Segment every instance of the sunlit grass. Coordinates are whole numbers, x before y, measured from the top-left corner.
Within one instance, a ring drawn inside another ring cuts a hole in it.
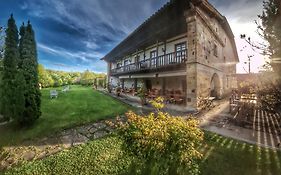
[[[281,171],[280,166],[281,152],[263,148],[235,140],[211,133],[207,132],[205,134],[205,139],[198,149],[202,152],[204,156],[200,164],[200,170],[202,175],[258,175],[267,174],[278,175]],[[8,174],[20,173],[21,174],[31,174],[39,172],[42,174],[46,173],[48,174],[62,172],[65,174],[70,174],[79,170],[79,174],[86,174],[87,172],[91,172],[95,174],[105,173],[112,174],[118,174],[122,169],[122,174],[126,174],[127,169],[133,160],[120,149],[121,141],[114,136],[113,137],[105,138],[97,141],[93,141],[86,145],[71,149],[67,151],[40,161],[31,162],[12,170],[8,171]],[[220,143],[222,142],[226,143],[223,145]],[[99,164],[100,161],[103,165]]]
[[[50,89],[44,89],[40,92],[42,92],[42,108],[41,106],[42,115],[36,122],[33,126],[24,129],[20,129],[13,123],[8,125],[0,126],[0,145],[4,146],[16,144],[20,144],[24,139],[28,139],[32,138],[45,136],[55,132],[62,129],[84,124],[105,118],[114,117],[127,111],[129,107],[118,101],[97,91],[92,90],[90,87],[72,86],[69,92],[64,93],[60,92],[61,88],[57,88],[59,91],[59,95],[57,99],[50,99]]]
[[[206,174],[211,175],[215,174],[218,175],[244,175],[275,174],[280,174],[281,170],[280,166],[281,152],[270,149],[262,148],[258,146],[235,140],[211,133],[207,132],[205,138],[205,143],[209,146],[205,147],[203,152],[204,156],[203,161],[201,165],[201,170],[202,174]]]

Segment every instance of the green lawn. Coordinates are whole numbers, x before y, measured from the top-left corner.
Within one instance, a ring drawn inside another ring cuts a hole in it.
[[[4,126],[0,126],[0,146],[18,144],[24,140],[37,137],[41,137],[55,132],[64,128],[69,128],[74,126],[92,122],[96,120],[112,117],[123,113],[127,111],[129,107],[118,101],[97,91],[92,90],[90,87],[72,86],[69,92],[63,93],[59,92],[59,97],[56,99],[50,99],[50,89],[43,89],[42,92],[42,108],[41,106],[42,115],[31,128],[19,129],[12,123],[8,125]],[[56,89],[61,90],[61,87]]]
[[[23,174],[21,175],[38,174],[89,174],[101,175],[104,174],[123,174],[125,175],[133,159],[121,150],[121,140],[114,136],[111,136],[103,139],[93,141],[85,145],[76,147],[40,161],[31,162],[17,168],[9,170],[6,174]],[[204,157],[201,163],[200,170],[203,175],[271,175],[278,175],[281,171],[280,165],[281,153],[270,150],[264,149],[248,144],[206,132],[204,144],[200,148],[204,154]]]
[[[19,144],[23,139],[27,139],[44,136],[59,130],[104,118],[115,116],[128,110],[128,106],[122,103],[89,88],[77,86],[73,86],[70,91],[64,94],[60,94],[58,99],[49,99],[49,89],[42,90],[42,116],[31,128],[18,130],[13,125],[4,127],[0,125],[0,145]],[[92,141],[84,145],[69,149],[43,160],[26,163],[19,167],[8,170],[6,174],[89,174],[123,174],[125,175],[134,159],[121,150],[122,141],[115,136],[111,136],[97,140]],[[207,132],[206,132],[203,144],[199,148],[204,156],[200,166],[200,170],[203,175],[276,175],[281,174],[281,153],[268,149],[261,148],[256,146]]]

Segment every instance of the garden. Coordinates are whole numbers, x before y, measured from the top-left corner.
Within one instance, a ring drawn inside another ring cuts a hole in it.
[[[155,112],[144,116],[136,114],[132,111],[126,113],[127,118],[126,122],[119,120],[115,123],[108,123],[108,125],[112,125],[117,129],[105,137],[93,140],[81,145],[66,149],[56,154],[47,157],[41,160],[36,160],[29,162],[24,162],[5,171],[3,174],[227,174],[231,175],[238,174],[278,174],[281,170],[280,164],[281,156],[281,152],[256,146],[228,138],[208,132],[203,132],[198,128],[196,120],[192,119],[186,121],[180,117],[175,117],[161,112],[162,104],[155,102],[151,102],[156,108]],[[58,99],[50,99],[49,93],[50,89],[42,89],[42,117],[36,121],[36,126],[17,131],[10,129],[1,128],[1,145],[8,145],[18,144],[25,139],[32,139],[49,135],[55,132],[63,129],[85,124],[112,117],[130,110],[128,106],[89,87],[75,86],[71,86],[70,91],[66,93],[59,93]]]
[[[60,130],[84,124],[107,118],[113,117],[123,113],[128,109],[128,106],[105,95],[97,91],[93,91],[90,87],[85,87],[77,85],[78,86],[71,86],[69,91],[65,93],[61,92],[62,87],[56,88],[59,94],[57,99],[50,99],[50,88],[48,88],[41,90],[42,96],[42,105],[41,109],[42,111],[42,116],[38,119],[34,125],[20,129],[17,128],[17,124],[13,122],[9,123],[10,124],[0,126],[1,139],[0,140],[0,146],[5,146],[9,145],[20,144],[23,140],[27,139],[31,139],[37,137],[42,137]]]

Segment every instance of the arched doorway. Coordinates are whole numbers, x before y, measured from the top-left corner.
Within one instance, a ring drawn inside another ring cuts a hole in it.
[[[212,97],[216,97],[216,99],[220,98],[220,88],[221,90],[219,76],[215,73],[214,73],[211,80],[210,91],[210,96]]]

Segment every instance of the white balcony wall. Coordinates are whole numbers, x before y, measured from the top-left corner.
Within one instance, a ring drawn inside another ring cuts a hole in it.
[[[169,42],[167,42],[166,47],[166,51],[167,55],[169,53],[175,52],[175,45],[181,43],[186,42],[187,45],[187,38],[185,37],[183,38]]]
[[[137,55],[139,55],[139,61],[140,61],[144,60],[144,53],[145,55],[145,59],[150,59],[150,55],[151,51],[156,51],[157,47],[157,43],[155,43],[155,44],[151,46],[146,48],[145,51],[139,51],[126,56],[122,59],[113,63],[111,68],[113,69],[117,68],[117,63],[121,62],[123,67],[124,65],[125,60],[130,60],[129,63],[129,64],[134,63],[137,61],[136,58]],[[175,52],[175,45],[181,43],[186,42],[187,45],[187,37],[182,35],[179,35],[179,36],[169,39],[166,42],[166,54],[172,53]],[[158,56],[160,56],[164,54],[165,53],[164,51],[165,47],[164,42],[159,42],[158,45]]]

